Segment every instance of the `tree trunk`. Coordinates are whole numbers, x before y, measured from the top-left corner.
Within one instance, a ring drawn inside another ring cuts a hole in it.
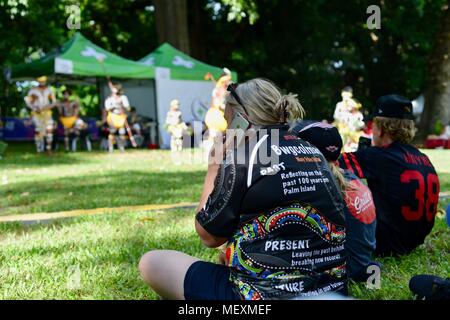
[[[161,44],[165,42],[169,43],[178,49],[190,55],[189,33],[188,31],[187,8],[187,0],[153,0],[155,8],[155,16],[158,39],[158,42]]]
[[[203,61],[207,60],[206,52],[205,37],[204,31],[208,29],[204,27],[206,24],[205,17],[208,18],[203,9],[206,5],[208,1],[202,0],[188,0],[188,7],[189,33],[190,48],[191,56],[199,60]]]
[[[436,35],[434,45],[429,57],[427,75],[427,87],[425,93],[425,103],[424,110],[422,114],[419,126],[419,139],[424,139],[428,134],[433,133],[434,128],[437,121],[441,121],[444,126],[450,121],[450,4],[447,5],[441,19],[441,27]]]

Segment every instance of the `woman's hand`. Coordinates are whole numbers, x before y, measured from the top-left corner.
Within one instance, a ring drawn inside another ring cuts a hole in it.
[[[221,164],[209,163],[207,173],[205,177],[203,189],[202,194],[200,198],[199,204],[197,208],[196,212],[198,212],[204,207],[209,196],[213,190],[214,188],[214,184],[220,165]]]

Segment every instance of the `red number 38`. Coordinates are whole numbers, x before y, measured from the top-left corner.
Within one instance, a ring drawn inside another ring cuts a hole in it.
[[[416,221],[421,219],[425,211],[427,221],[431,221],[436,214],[439,197],[439,183],[437,175],[429,173],[426,178],[426,186],[424,176],[419,171],[413,170],[405,170],[400,177],[400,181],[403,183],[409,183],[412,181],[418,181],[418,187],[415,191],[415,197],[418,202],[417,210],[413,210],[408,206],[402,206],[401,211],[404,218],[409,221]]]

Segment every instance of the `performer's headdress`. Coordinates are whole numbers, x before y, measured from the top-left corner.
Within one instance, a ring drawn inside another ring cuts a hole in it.
[[[353,91],[352,87],[348,86],[344,87],[342,90],[342,92],[346,92],[353,93]]]
[[[122,85],[118,83],[117,83],[113,85],[114,89],[113,88],[113,92],[115,91],[116,94],[121,95],[124,93]]]
[[[46,82],[47,82],[47,77],[45,76],[41,76],[36,79],[39,83]]]

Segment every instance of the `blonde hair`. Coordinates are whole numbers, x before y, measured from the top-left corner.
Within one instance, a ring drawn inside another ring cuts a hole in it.
[[[282,95],[278,87],[270,81],[265,79],[257,78],[238,85],[235,91],[245,108],[245,111],[230,93],[225,97],[225,104],[232,104],[238,111],[247,115],[250,122],[254,125],[261,126],[287,122],[289,120],[302,119],[305,113],[304,109],[298,100],[296,94],[292,94]]]
[[[373,121],[382,132],[388,135],[394,141],[406,144],[410,143],[413,139],[415,135],[415,126],[413,120],[381,117],[375,117]]]
[[[328,161],[331,171],[331,172],[335,178],[340,190],[342,195],[345,196],[346,191],[352,189],[354,189],[353,188],[349,182],[345,179],[341,170],[334,162],[330,161]]]

